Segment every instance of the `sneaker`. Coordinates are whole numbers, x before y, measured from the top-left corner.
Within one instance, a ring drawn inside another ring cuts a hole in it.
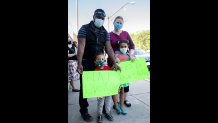
[[[99,115],[97,118],[97,123],[102,123],[102,115]]]
[[[87,113],[83,113],[85,114],[82,114],[82,117],[84,121],[89,122],[93,121],[93,119],[91,115]]]
[[[127,100],[125,100],[124,103],[127,107],[131,107],[131,103]]]
[[[119,105],[118,104],[115,108],[116,111],[118,115],[122,112]]]
[[[113,105],[113,109],[115,109],[115,105]],[[116,103],[119,104],[119,102]]]
[[[127,113],[127,112],[124,108],[120,108],[121,110],[121,114],[126,115]]]
[[[105,116],[109,121],[113,121],[114,120],[112,115],[108,113],[106,113]]]

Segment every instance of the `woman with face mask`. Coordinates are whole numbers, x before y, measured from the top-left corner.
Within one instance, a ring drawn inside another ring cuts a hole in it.
[[[110,39],[111,45],[114,51],[115,52],[120,50],[120,48],[117,44],[119,43],[116,43],[120,40],[128,40],[129,44],[127,48],[121,49],[121,50],[121,52],[127,52],[132,60],[136,59],[135,58],[134,53],[135,46],[128,32],[127,31],[123,31],[122,29],[124,25],[124,20],[122,16],[117,16],[114,21],[113,23],[114,27],[114,30],[110,32]],[[131,104],[127,99],[127,94],[129,91],[129,86],[125,87],[124,88],[124,104],[128,107],[132,106],[131,105]],[[110,66],[110,62],[108,63]],[[122,51],[122,50],[126,50],[124,51]],[[109,61],[111,60],[107,60]]]

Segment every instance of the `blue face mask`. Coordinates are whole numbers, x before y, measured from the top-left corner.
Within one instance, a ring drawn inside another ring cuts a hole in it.
[[[104,21],[105,20],[99,19],[96,18],[94,22],[95,26],[98,28],[99,28],[103,25]]]
[[[104,61],[105,60],[101,60],[97,62],[96,61],[96,66],[99,68],[103,68],[105,64]]]
[[[122,28],[122,24],[118,23],[115,23],[114,26],[115,30],[120,30]]]

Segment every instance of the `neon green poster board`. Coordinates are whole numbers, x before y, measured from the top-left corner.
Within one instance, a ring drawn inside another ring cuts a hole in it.
[[[118,94],[118,90],[120,85],[120,77],[119,72],[111,71],[84,71],[83,74],[83,93],[83,98],[91,98],[96,97],[109,96],[113,95]]]
[[[127,61],[119,63],[119,65],[121,68],[121,72],[111,71],[84,71],[83,74],[83,86],[82,84],[83,90],[83,98],[91,98],[96,97],[109,96],[113,95],[118,94],[118,89],[120,85],[125,83],[136,82],[140,80],[143,80],[150,77],[150,74],[146,65],[145,59],[141,58],[139,58],[132,62],[133,61]]]

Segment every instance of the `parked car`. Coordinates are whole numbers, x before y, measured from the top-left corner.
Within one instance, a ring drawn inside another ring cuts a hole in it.
[[[137,58],[145,58],[146,64],[150,72],[150,50],[149,52],[145,52],[144,50],[137,48],[139,49],[135,49],[134,54],[136,57]]]

